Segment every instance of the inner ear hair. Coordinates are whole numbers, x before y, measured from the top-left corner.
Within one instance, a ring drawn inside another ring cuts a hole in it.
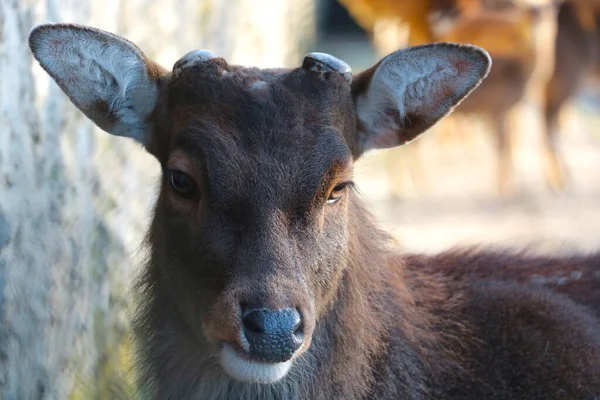
[[[475,89],[488,74],[491,66],[491,59],[485,50],[474,46],[449,43],[437,43],[399,50],[382,59],[378,64],[357,76],[351,89],[355,99],[358,129],[355,146],[358,155],[369,149],[392,147],[405,144],[415,139],[449,113],[467,96]]]

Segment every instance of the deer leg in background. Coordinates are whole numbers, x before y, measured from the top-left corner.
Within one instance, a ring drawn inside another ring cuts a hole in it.
[[[418,140],[413,142],[408,149],[409,177],[417,193],[422,193],[429,188],[429,183],[422,159],[423,146],[422,148],[423,140]]]
[[[560,158],[558,146],[559,122],[560,111],[568,96],[558,98],[555,96],[547,95],[546,104],[544,111],[544,124],[545,131],[543,137],[544,142],[543,145],[546,180],[548,187],[554,191],[560,191],[564,189],[567,179],[564,164]]]
[[[594,55],[594,43],[593,32],[588,31],[580,18],[576,4],[566,3],[561,5],[558,15],[558,32],[556,38],[556,46],[555,67],[552,76],[545,89],[544,98],[544,115],[545,131],[543,136],[546,165],[546,175],[547,183],[551,189],[558,191],[563,189],[567,183],[566,171],[558,149],[559,120],[560,112],[563,106],[571,97],[575,95],[583,80],[592,62]]]
[[[426,173],[425,173],[421,159],[421,141],[418,140],[405,147],[392,149],[384,156],[384,160],[386,171],[388,178],[388,184],[390,196],[394,199],[400,199],[412,194],[419,194],[428,188],[428,182]]]
[[[497,177],[498,175],[497,187],[498,193],[504,195],[512,191],[514,184],[514,169],[510,136],[510,133],[507,128],[507,114],[504,112],[492,114],[490,119],[492,132],[495,137],[496,145],[496,153],[498,157],[497,164]]]

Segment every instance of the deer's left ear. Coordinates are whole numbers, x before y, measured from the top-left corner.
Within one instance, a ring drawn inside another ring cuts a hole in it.
[[[356,76],[352,84],[352,92],[355,100],[358,123],[358,135],[355,139],[355,157],[370,149],[392,147],[405,144],[413,140],[453,110],[470,92],[476,88],[487,75],[491,66],[491,60],[487,52],[474,46],[445,43],[439,43],[398,50],[386,57],[373,67]]]

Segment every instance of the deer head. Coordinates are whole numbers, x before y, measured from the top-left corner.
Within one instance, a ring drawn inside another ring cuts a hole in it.
[[[282,379],[300,356],[309,349],[315,328],[334,303],[351,254],[350,237],[356,234],[352,219],[359,201],[352,189],[353,164],[366,150],[403,145],[415,139],[447,114],[483,80],[490,68],[490,57],[480,48],[442,43],[411,48],[394,52],[369,69],[353,77],[347,64],[327,54],[310,53],[299,68],[263,70],[230,65],[222,58],[203,50],[188,53],[168,71],[147,58],[135,45],[112,34],[86,27],[59,24],[39,26],[30,34],[30,46],[37,60],[81,111],[106,132],[135,139],[154,155],[162,167],[161,187],[150,232],[151,259],[146,278],[155,301],[150,330],[169,332],[201,349],[204,357],[237,381],[274,382]],[[171,346],[184,353],[195,354],[196,349],[176,342]]]

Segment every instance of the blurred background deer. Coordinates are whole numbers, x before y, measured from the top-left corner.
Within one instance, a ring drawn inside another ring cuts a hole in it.
[[[499,193],[506,194],[514,190],[513,146],[525,127],[524,118],[540,119],[535,124],[540,133],[539,149],[545,164],[545,179],[549,188],[556,191],[563,190],[568,182],[567,168],[562,160],[557,135],[559,130],[558,119],[561,108],[577,91],[597,60],[596,52],[599,47],[596,21],[598,17],[598,2],[590,0],[434,0],[427,1],[411,0],[399,2],[388,0],[340,0],[359,24],[368,31],[377,51],[385,55],[397,47],[443,41],[475,44],[488,50],[495,62],[490,77],[475,93],[463,103],[444,125],[445,135],[440,135],[440,141],[453,133],[462,138],[473,125],[471,119],[463,117],[475,115],[486,119],[493,137],[497,160],[496,169],[496,186]],[[419,186],[426,179],[421,162],[418,142],[411,148],[412,158],[397,154],[390,155],[389,167],[391,175],[398,175],[400,170],[408,168],[412,179]],[[403,195],[401,182],[394,177],[390,182],[392,192],[399,197]],[[529,110],[522,110],[528,104]]]

